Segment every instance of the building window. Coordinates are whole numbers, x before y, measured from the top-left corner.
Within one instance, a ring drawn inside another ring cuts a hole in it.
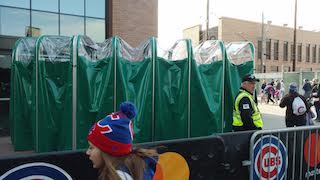
[[[58,26],[58,14],[53,13],[41,12],[36,11],[32,11],[32,28],[37,30],[38,31],[35,35],[35,36],[44,35],[59,35]]]
[[[101,18],[105,18],[105,1],[107,0],[86,0],[86,16],[91,17]]]
[[[83,35],[84,33],[84,17],[75,16],[67,15],[61,15],[60,18],[60,35],[66,36],[79,35]],[[73,28],[76,27],[78,28]]]
[[[262,59],[262,41],[259,40],[258,43],[258,59]]]
[[[93,41],[99,42],[103,42],[105,39],[105,21],[101,19],[91,18],[86,18],[86,35],[90,37]]]
[[[268,39],[266,42],[266,59],[269,59],[270,61],[271,57],[271,39]]]
[[[302,60],[302,46],[301,42],[298,46],[298,61],[301,62]]]
[[[28,10],[18,9],[14,8],[0,7],[0,34],[2,35],[15,36],[25,36],[26,31],[26,27],[30,26],[30,11]]]
[[[9,6],[13,7],[26,8],[30,9],[30,0],[0,0],[0,5]]]
[[[58,12],[58,0],[32,0],[31,3],[31,7],[33,10],[37,10],[53,12]]]
[[[306,49],[306,62],[310,62],[310,44],[307,44]]]
[[[274,43],[274,60],[278,60],[279,58],[279,40],[276,40]]]
[[[75,15],[79,15],[84,16],[84,0],[60,0],[60,12],[62,13]],[[100,6],[99,4],[98,6]]]
[[[312,63],[316,63],[316,46],[315,44],[312,48]]]
[[[283,47],[283,59],[284,61],[288,61],[288,43],[289,42],[285,41]]]

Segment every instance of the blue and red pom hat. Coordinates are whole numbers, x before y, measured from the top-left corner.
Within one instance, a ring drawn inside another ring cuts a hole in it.
[[[91,129],[87,137],[88,141],[89,141],[97,147],[104,152],[108,153],[115,156],[119,156],[128,154],[132,151],[133,131],[132,123],[131,119],[136,116],[136,108],[134,104],[130,102],[124,102],[120,104],[120,111],[112,113],[94,124]]]

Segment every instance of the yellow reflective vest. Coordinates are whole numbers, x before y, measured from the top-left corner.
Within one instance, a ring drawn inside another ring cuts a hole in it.
[[[261,128],[263,127],[263,123],[261,115],[257,106],[253,99],[253,97],[251,94],[244,90],[240,89],[240,92],[236,98],[234,103],[233,118],[233,126],[243,126],[243,122],[241,118],[239,108],[239,104],[240,100],[244,97],[248,97],[250,101],[251,105],[253,109],[253,113],[251,117],[253,120],[254,125],[259,128]]]

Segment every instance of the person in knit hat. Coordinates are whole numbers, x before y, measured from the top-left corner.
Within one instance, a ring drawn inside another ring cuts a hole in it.
[[[297,84],[293,82],[294,83],[290,83],[289,88],[289,93],[282,98],[279,105],[282,108],[286,108],[285,122],[287,127],[302,126],[306,125],[307,121],[306,120],[306,114],[310,109],[309,103],[307,103],[306,98],[298,93],[298,89]],[[296,97],[300,97],[300,98],[303,102],[306,108],[306,112],[299,114],[295,114],[294,111],[293,107],[294,108],[293,104],[296,98]]]
[[[158,155],[156,151],[152,149],[141,149],[143,148],[133,149],[132,143],[134,134],[132,124],[132,120],[136,115],[136,108],[134,104],[130,102],[124,102],[120,104],[120,111],[112,113],[94,124],[90,130],[87,138],[89,145],[89,147],[86,152],[93,164],[93,167],[100,170],[99,180],[119,180],[123,179],[132,180],[130,179],[139,180],[152,179],[156,166],[156,159]]]

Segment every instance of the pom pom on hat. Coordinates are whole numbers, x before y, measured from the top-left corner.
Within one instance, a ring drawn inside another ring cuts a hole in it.
[[[128,154],[132,151],[133,131],[132,123],[131,119],[136,116],[136,108],[134,104],[130,102],[124,102],[120,104],[120,111],[112,113],[95,123],[90,130],[87,139],[101,150],[105,152],[115,156],[119,156]]]
[[[130,119],[133,119],[136,115],[136,108],[134,104],[128,101],[121,103],[120,106],[120,111],[124,114]]]

